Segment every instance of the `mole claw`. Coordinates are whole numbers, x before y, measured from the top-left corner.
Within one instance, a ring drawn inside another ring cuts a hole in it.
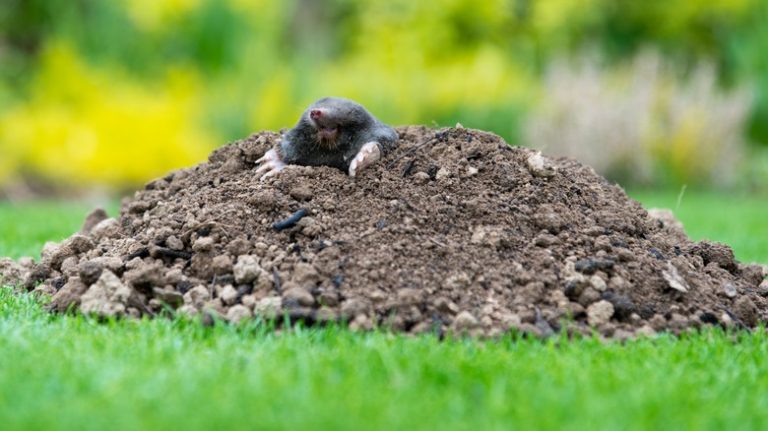
[[[348,175],[354,177],[358,171],[376,162],[381,157],[381,151],[377,142],[373,141],[367,143],[360,149],[355,157],[350,164]]]
[[[280,156],[278,154],[274,149],[271,149],[266,152],[265,152],[261,158],[257,159],[255,163],[260,163],[267,162],[275,160],[280,160]]]
[[[267,172],[263,175],[260,177],[260,181],[263,181],[270,177],[274,176],[275,175],[281,171],[277,170],[272,170],[268,172]]]
[[[267,171],[272,169],[271,168],[270,164],[266,163],[257,168],[255,172],[257,175],[257,177],[260,174]]]
[[[268,151],[260,158],[255,162],[260,165],[255,171],[255,175],[262,180],[275,175],[281,171],[286,167],[285,163],[281,159],[278,153],[273,149]]]

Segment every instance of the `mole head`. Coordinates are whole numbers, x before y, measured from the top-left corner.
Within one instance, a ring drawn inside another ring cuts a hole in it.
[[[317,101],[310,106],[305,113],[305,119],[310,126],[315,129],[315,135],[319,143],[328,146],[335,146],[340,135],[358,130],[366,125],[369,117],[366,110],[360,105],[350,100],[330,97],[326,97]]]

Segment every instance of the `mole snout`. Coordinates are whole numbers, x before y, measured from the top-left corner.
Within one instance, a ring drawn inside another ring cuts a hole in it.
[[[310,118],[314,120],[315,120],[319,119],[322,115],[322,111],[319,109],[315,109],[310,111]]]

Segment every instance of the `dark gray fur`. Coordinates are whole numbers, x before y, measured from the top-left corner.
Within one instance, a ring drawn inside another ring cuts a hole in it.
[[[376,140],[383,156],[395,146],[398,139],[397,132],[377,119],[359,104],[350,100],[339,98],[327,97],[314,102],[302,115],[295,127],[286,132],[280,145],[281,158],[285,163],[312,166],[327,165],[348,171],[350,163],[363,145]],[[331,145],[320,143],[318,139],[318,131],[308,116],[313,109],[325,109],[329,114],[323,118],[324,126],[335,126],[337,130],[336,140]]]

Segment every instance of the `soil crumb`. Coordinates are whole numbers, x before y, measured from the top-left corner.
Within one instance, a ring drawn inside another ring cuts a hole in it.
[[[122,204],[119,219],[97,212],[88,217],[82,230],[59,244],[45,245],[41,262],[16,268],[8,279],[23,279],[21,287],[53,295],[48,308],[56,312],[75,311],[106,316],[202,315],[237,322],[256,317],[271,318],[283,316],[310,324],[344,322],[357,331],[381,328],[399,332],[497,336],[512,329],[540,337],[559,332],[621,338],[661,331],[680,332],[705,325],[751,328],[768,318],[768,304],[762,267],[737,263],[729,246],[711,242],[692,242],[672,216],[652,214],[590,168],[567,158],[552,159],[530,149],[511,147],[496,135],[466,128],[434,129],[412,126],[397,128],[400,138],[398,149],[354,179],[331,167],[292,167],[262,183],[253,175],[254,162],[279,141],[278,133],[261,132],[213,151],[207,162],[152,181]]]

